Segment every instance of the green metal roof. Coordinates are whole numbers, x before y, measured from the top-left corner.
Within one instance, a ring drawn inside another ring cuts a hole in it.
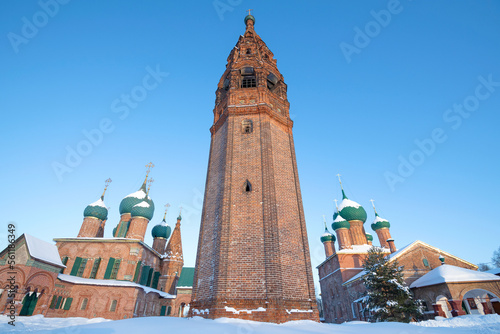
[[[193,285],[195,268],[193,267],[183,267],[179,280],[177,283],[177,287],[192,287]]]

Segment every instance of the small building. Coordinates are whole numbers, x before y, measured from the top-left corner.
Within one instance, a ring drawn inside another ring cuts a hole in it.
[[[485,314],[500,313],[500,277],[490,273],[477,271],[446,264],[443,264],[429,272],[413,282],[410,286],[416,298],[426,301],[428,304],[432,304],[436,315],[449,318],[455,316],[470,314]]]

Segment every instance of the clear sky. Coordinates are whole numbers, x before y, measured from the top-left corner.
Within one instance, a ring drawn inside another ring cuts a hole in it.
[[[78,235],[85,206],[100,197],[106,178],[112,179],[104,202],[111,208],[104,236],[109,237],[119,220],[119,200],[138,189],[145,175],[145,164],[151,161],[157,166],[150,172],[155,181],[150,192],[157,209],[147,232],[146,242],[151,243],[150,229],[161,221],[164,203],[172,204],[167,220],[173,226],[180,205],[184,207],[182,234],[186,266],[194,266],[207,165],[216,85],[224,71],[227,56],[244,30],[245,9],[254,8],[255,29],[275,55],[288,87],[296,150],[313,267],[324,259],[323,247],[318,240],[324,229],[321,215],[326,215],[330,230],[335,199],[342,199],[336,176],[340,172],[347,195],[365,207],[368,213],[367,232],[374,217],[369,200],[374,198],[379,214],[391,222],[391,233],[398,248],[418,239],[474,263],[489,262],[493,251],[500,247],[499,196],[500,46],[500,1],[258,1],[236,0],[204,1],[0,1],[0,107],[2,118],[1,173],[3,190],[0,196],[4,226],[0,231],[0,247],[7,245],[7,222],[16,222],[19,233],[27,232],[44,240]]]

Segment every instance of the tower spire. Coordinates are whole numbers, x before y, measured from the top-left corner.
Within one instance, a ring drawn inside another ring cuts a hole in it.
[[[338,174],[337,173],[337,177],[338,177],[342,192],[343,198],[343,199],[347,199],[347,196],[345,194],[341,180],[340,176],[342,175]]]
[[[101,200],[104,200],[104,196],[107,189],[107,188],[112,181],[109,177],[106,181],[105,179],[105,187],[101,197]]]

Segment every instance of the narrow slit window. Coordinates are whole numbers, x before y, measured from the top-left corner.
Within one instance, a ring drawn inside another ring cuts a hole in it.
[[[80,310],[86,310],[88,302],[88,298],[84,298],[82,302]]]
[[[246,192],[250,192],[252,191],[252,187],[251,183],[247,180],[246,179],[244,186],[244,191]]]

